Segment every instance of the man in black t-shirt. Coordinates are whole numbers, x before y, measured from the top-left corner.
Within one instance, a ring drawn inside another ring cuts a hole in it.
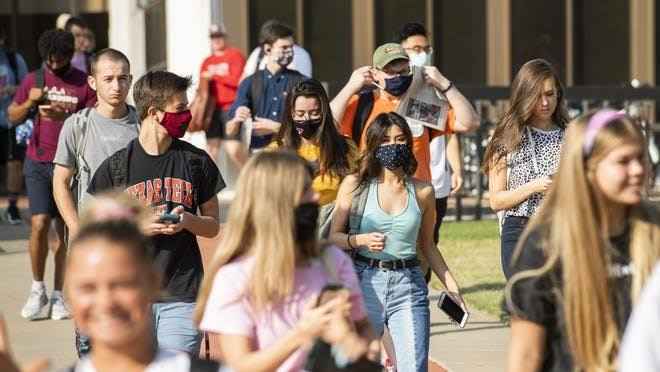
[[[147,227],[146,234],[152,236],[155,247],[155,262],[163,276],[162,286],[165,293],[153,306],[154,325],[159,347],[185,351],[193,354],[197,352],[200,338],[192,319],[197,294],[203,273],[201,256],[196,236],[213,237],[219,232],[217,193],[224,188],[225,184],[215,164],[206,152],[178,139],[185,133],[191,118],[186,93],[190,80],[166,71],[153,71],[146,74],[135,83],[134,90],[134,99],[141,126],[139,136],[125,148],[112,155],[101,164],[89,185],[88,192],[93,195],[106,190],[119,188],[152,208],[154,212],[154,222]],[[168,222],[160,218],[166,213],[170,214]]]

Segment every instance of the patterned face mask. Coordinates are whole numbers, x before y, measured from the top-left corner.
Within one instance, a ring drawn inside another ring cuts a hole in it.
[[[409,165],[412,158],[411,150],[407,144],[391,144],[387,145],[381,145],[376,151],[375,156],[382,166],[390,170],[394,170],[400,167]]]

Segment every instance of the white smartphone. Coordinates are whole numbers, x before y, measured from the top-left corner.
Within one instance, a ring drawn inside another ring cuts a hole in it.
[[[437,306],[454,321],[458,324],[460,328],[464,328],[467,322],[469,317],[469,313],[463,310],[452,298],[447,292],[442,292],[438,301]]]

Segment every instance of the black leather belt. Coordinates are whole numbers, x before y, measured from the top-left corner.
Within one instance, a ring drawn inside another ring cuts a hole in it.
[[[387,260],[387,261],[369,258],[363,256],[357,255],[355,259],[357,261],[365,263],[372,268],[376,268],[392,270],[415,267],[419,266],[419,260],[416,258],[393,260]]]

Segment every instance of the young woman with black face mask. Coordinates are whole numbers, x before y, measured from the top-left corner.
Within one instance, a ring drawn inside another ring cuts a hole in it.
[[[318,195],[312,188],[311,170],[306,161],[290,151],[260,152],[250,159],[242,170],[236,187],[237,191],[219,249],[206,274],[198,300],[195,318],[202,330],[219,334],[219,343],[225,363],[234,371],[300,371],[307,355],[307,349],[318,336],[331,343],[348,335],[359,335],[364,353],[375,338],[369,325],[360,287],[350,258],[338,248],[331,246],[321,249],[316,238],[316,218],[318,214]],[[315,307],[323,288],[331,281],[338,281],[346,288],[333,299]],[[338,337],[332,331],[337,329],[335,321],[346,315],[355,323],[355,331],[347,332]],[[336,277],[326,269],[329,261],[332,266]],[[378,344],[376,339],[371,344],[377,350]]]
[[[314,173],[312,187],[319,195],[319,203],[322,207],[334,201],[341,181],[347,175],[353,172],[357,166],[357,150],[353,141],[341,135],[338,131],[331,113],[328,96],[320,82],[314,79],[309,79],[299,82],[288,94],[280,130],[274,141],[269,145],[269,149],[291,149],[313,165]]]
[[[366,149],[361,160],[359,174],[346,176],[340,187],[331,228],[330,241],[355,254],[355,263],[369,317],[378,335],[382,335],[385,324],[393,340],[397,371],[426,371],[428,364],[429,334],[429,312],[428,289],[419,265],[417,254],[418,244],[429,265],[443,283],[454,299],[464,307],[456,281],[434,243],[433,232],[435,221],[435,202],[433,189],[430,184],[413,178],[417,163],[411,151],[412,134],[404,118],[395,113],[383,113],[377,116],[366,132]],[[368,192],[359,230],[356,234],[345,232],[353,199]]]

